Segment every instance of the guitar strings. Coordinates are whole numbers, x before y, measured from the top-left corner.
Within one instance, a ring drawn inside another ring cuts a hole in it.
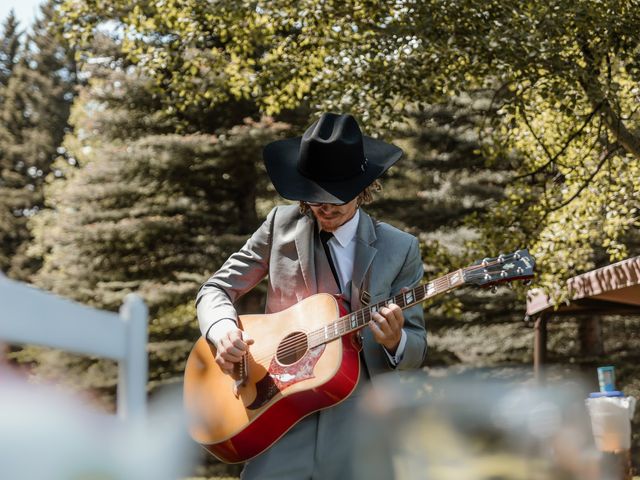
[[[267,349],[254,353],[254,357],[259,362],[272,359],[274,355],[280,354],[282,356],[291,355],[304,348],[305,352],[311,342],[308,340],[315,339],[323,340],[318,344],[326,343],[323,341],[333,341],[352,330],[347,327],[350,316],[355,313],[361,312],[360,317],[366,322],[360,328],[364,327],[367,323],[371,321],[371,309],[373,306],[368,307],[339,318],[326,326],[329,330],[342,332],[332,339],[326,339],[324,335],[325,327],[308,332],[305,336],[305,341],[298,338],[287,339],[278,344],[278,348],[274,352],[272,345]],[[447,278],[439,278],[433,282],[440,285],[448,284]],[[400,301],[404,294],[398,294],[392,299]],[[420,285],[413,290],[425,289],[424,285]],[[375,305],[379,308],[387,304],[383,302]]]
[[[326,325],[329,330],[334,331],[338,330],[343,334],[348,332],[351,328],[346,328],[350,316],[354,313],[362,318],[366,322],[360,327],[364,327],[371,319],[371,308],[375,306],[370,306],[339,318],[335,321]],[[298,349],[311,342],[307,341],[301,340],[297,339],[289,339],[285,340],[279,344],[281,353],[284,355],[291,354]],[[437,279],[432,282],[436,285],[436,289],[439,290],[444,286],[449,286],[449,279],[445,276]],[[307,333],[307,339],[320,336],[324,336],[325,327],[322,327]],[[260,352],[259,357],[261,359],[271,358],[276,352]],[[404,292],[393,297],[394,302],[397,299],[396,303],[399,303],[403,298]],[[417,286],[414,290],[423,289],[425,294],[426,290],[425,284]],[[381,303],[374,305],[379,308],[386,305],[386,301]]]
[[[371,308],[374,307],[380,308],[386,305],[386,301],[381,303],[361,309],[348,315],[339,318],[335,321],[320,328],[304,334],[304,339],[301,339],[297,336],[290,339],[286,339],[278,343],[275,352],[272,345],[261,351],[253,352],[254,360],[262,365],[262,361],[270,360],[279,353],[281,357],[292,355],[301,350],[306,351],[309,347],[310,339],[322,335],[325,328],[335,331],[342,331],[342,333],[331,339],[326,339],[327,342],[335,340],[347,333],[352,329],[347,328],[346,323],[350,316],[354,313],[362,312],[362,318],[367,320],[361,328],[371,321]],[[449,277],[457,272],[452,272],[444,276],[416,287],[413,290],[423,289],[426,294],[426,285],[432,284],[435,286],[436,294],[440,293],[441,286],[450,287],[450,282]],[[464,269],[465,272],[469,272],[473,275],[478,270],[484,270],[489,267],[504,263],[508,259],[516,254],[508,254],[502,259],[470,266]],[[391,298],[395,301],[396,297],[402,298],[403,292]],[[430,296],[418,301],[418,302],[426,300]],[[369,319],[365,319],[368,313]]]

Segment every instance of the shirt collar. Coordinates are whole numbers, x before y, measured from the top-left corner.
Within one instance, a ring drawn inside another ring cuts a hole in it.
[[[334,237],[335,237],[342,247],[345,247],[352,241],[356,234],[360,214],[358,208],[353,217],[345,223],[337,228],[333,233]]]

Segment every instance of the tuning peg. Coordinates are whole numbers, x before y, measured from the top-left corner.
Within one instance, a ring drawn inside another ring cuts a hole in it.
[[[522,283],[524,286],[528,286],[531,285],[532,282],[531,279],[526,279],[522,281]]]
[[[497,291],[497,286],[495,285],[491,286],[490,289],[491,293],[495,294]]]

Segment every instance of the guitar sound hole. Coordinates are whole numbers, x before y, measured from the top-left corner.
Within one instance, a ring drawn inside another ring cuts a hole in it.
[[[290,365],[296,362],[302,358],[306,352],[308,346],[306,333],[300,332],[293,332],[285,337],[281,342],[278,347],[276,355],[278,362],[283,365]]]

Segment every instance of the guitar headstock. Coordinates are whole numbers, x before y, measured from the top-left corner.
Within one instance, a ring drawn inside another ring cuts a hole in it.
[[[521,249],[509,254],[504,254],[491,258],[486,258],[473,264],[469,267],[463,269],[463,276],[465,283],[485,287],[496,285],[500,283],[510,282],[516,280],[529,280],[534,276],[535,260],[529,253],[527,249]]]

